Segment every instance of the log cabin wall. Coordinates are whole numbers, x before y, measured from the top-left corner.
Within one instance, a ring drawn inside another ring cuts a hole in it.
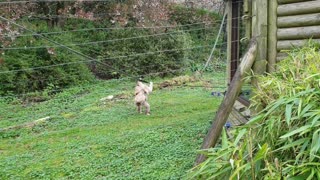
[[[277,15],[277,46],[277,51],[276,62],[281,61],[287,55],[279,51],[291,49],[294,46],[299,47],[305,44],[306,40],[313,39],[320,42],[320,0],[278,0]]]
[[[276,64],[287,56],[282,50],[287,50],[304,45],[307,40],[312,39],[320,42],[320,0],[241,0],[243,2],[243,14],[240,20],[243,22],[246,33],[245,32],[246,39],[251,39],[252,37],[256,37],[258,42],[258,47],[257,56],[253,68],[254,74],[263,74],[267,72],[272,72],[276,70]],[[226,0],[228,13],[228,24],[227,28],[228,36],[228,64],[227,68],[228,74],[228,81],[230,82],[232,75],[232,62],[236,59],[240,61],[240,58],[232,58],[235,57],[239,57],[239,50],[235,50],[231,42],[235,42],[235,31],[233,30],[234,26],[238,26],[241,23],[235,23],[231,20],[235,16],[233,10],[236,3],[241,1],[239,0]],[[251,83],[254,87],[258,83],[256,79],[253,79]],[[237,48],[241,48],[242,43],[238,44]],[[238,38],[236,41],[241,41]]]
[[[257,37],[258,43],[258,54],[253,69],[256,74],[261,74],[274,71],[277,63],[286,57],[286,54],[281,51],[304,45],[307,40],[312,38],[313,39],[320,42],[320,0],[243,0],[243,9],[244,15],[241,19],[245,25],[247,39],[253,37]],[[231,27],[235,25],[231,22],[232,14],[232,5],[238,0],[227,0],[229,12],[230,14],[228,22],[229,23],[228,42],[232,42],[233,32],[232,34]],[[229,46],[228,51],[228,61],[231,62],[232,57],[234,57],[235,50],[231,50],[231,46]],[[230,78],[231,74],[229,67],[228,72]],[[253,80],[253,84],[258,83]]]

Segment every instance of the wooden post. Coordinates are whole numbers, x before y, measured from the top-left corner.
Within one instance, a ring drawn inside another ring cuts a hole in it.
[[[268,21],[268,63],[268,71],[269,73],[274,72],[276,63],[277,53],[277,18],[277,7],[278,5],[277,0],[272,0],[274,1],[269,1],[269,7],[268,16],[269,14]]]
[[[232,29],[232,0],[228,0],[226,3],[227,3],[226,7],[227,13],[227,70],[227,75],[226,84],[228,84],[230,79],[231,79],[231,45],[232,39],[231,41]]]
[[[267,44],[268,16],[268,0],[257,0],[255,1],[256,5],[256,13],[257,19],[256,24],[253,24],[253,26],[256,26],[256,33],[258,44],[257,58],[254,64],[254,65],[253,69],[255,74],[264,74],[266,71],[267,50]],[[255,79],[254,80],[254,84],[257,83]],[[265,62],[260,62],[263,61]]]
[[[212,125],[202,145],[201,149],[207,149],[211,147],[214,147],[218,140],[221,134],[222,129],[226,122],[235,102],[239,95],[243,82],[245,76],[250,70],[256,57],[257,46],[257,42],[254,38],[251,42],[248,50],[244,56],[242,61],[236,72],[235,76],[234,76],[226,93],[224,99],[219,108],[217,112]],[[206,159],[206,155],[201,154],[196,158],[195,165],[202,163]]]
[[[252,6],[251,1],[247,0],[244,0],[244,6],[243,4],[244,13],[245,29],[245,36],[248,40],[251,39],[251,26],[252,20],[251,22],[252,12]]]
[[[268,30],[268,0],[254,0],[253,3],[253,12],[256,12],[252,15],[257,18],[252,19],[256,21],[252,24],[253,33],[253,37],[257,37],[258,47],[256,59],[253,66],[253,71],[255,75],[261,75],[265,73],[267,69],[267,49],[268,44],[267,40]],[[262,106],[258,106],[251,109],[253,113],[258,112],[264,108]],[[257,87],[259,82],[258,82],[257,78],[252,78],[251,82],[253,86]]]

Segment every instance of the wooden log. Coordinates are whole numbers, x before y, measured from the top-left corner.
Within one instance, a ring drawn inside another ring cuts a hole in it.
[[[239,66],[233,79],[227,91],[223,101],[220,106],[216,114],[212,125],[200,149],[207,149],[211,147],[214,147],[218,140],[221,134],[223,126],[224,126],[232,109],[234,104],[240,93],[244,78],[250,70],[256,57],[257,47],[257,42],[254,38],[251,42],[248,50],[244,56],[242,61]],[[206,155],[200,154],[195,161],[195,165],[198,165],[206,159]]]
[[[269,1],[269,10],[268,15],[269,13],[268,24],[268,59],[268,68],[267,70],[269,73],[274,72],[275,68],[277,52],[277,19],[278,21],[277,14],[277,8],[278,6],[277,1],[273,0],[275,1]]]
[[[281,52],[277,54],[277,62],[279,62],[284,59],[288,57],[288,54],[283,52]]]
[[[282,41],[278,41],[277,44],[277,49],[278,51],[283,50],[288,50],[293,48],[294,47],[301,47],[305,45],[309,41],[307,40],[284,40]],[[320,39],[314,39],[312,40],[320,43]]]
[[[312,26],[316,25],[320,25],[320,13],[317,13],[313,14],[299,15],[291,16],[279,17],[277,23],[277,24],[279,28],[296,27]]]
[[[12,126],[5,128],[0,129],[0,131],[4,131],[13,130],[24,128],[30,128],[34,127],[34,126],[45,122],[51,119],[49,118],[51,117],[44,117],[46,118],[42,118],[31,122],[29,122],[22,124],[14,126]]]
[[[286,16],[304,14],[316,13],[320,12],[320,1],[318,0],[316,1],[311,1],[296,3],[280,5],[278,7],[278,11],[277,9],[278,16]]]
[[[244,9],[244,17],[245,17],[247,18],[244,18],[245,30],[245,36],[248,40],[251,39],[251,28],[252,24],[251,24],[252,22],[250,17],[252,16],[252,10],[251,5],[252,7],[251,0],[249,3],[249,0],[245,0],[244,3],[243,7]]]
[[[302,27],[288,28],[278,29],[277,36],[279,41],[280,40],[300,40],[298,39],[320,38],[320,26],[309,26],[307,27]]]
[[[281,4],[295,3],[302,2],[311,1],[315,1],[313,0],[278,0],[278,3]]]
[[[256,0],[256,13],[257,19],[256,24],[253,24],[253,26],[256,26],[257,39],[258,43],[258,47],[257,54],[255,62],[253,66],[253,70],[254,74],[259,75],[260,75],[264,74],[267,70],[267,65],[266,61],[268,57],[267,55],[268,45],[267,39],[268,35],[268,0]],[[257,78],[252,78],[252,84],[257,87],[258,81],[257,83]],[[259,111],[259,109],[256,110]]]

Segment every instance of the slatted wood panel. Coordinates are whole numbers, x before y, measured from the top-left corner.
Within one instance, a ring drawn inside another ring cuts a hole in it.
[[[304,45],[310,38],[314,39],[320,42],[320,0],[278,0],[277,17],[277,57],[277,61],[280,61],[286,57],[284,53],[281,52],[281,50],[288,50],[294,47],[300,47]]]

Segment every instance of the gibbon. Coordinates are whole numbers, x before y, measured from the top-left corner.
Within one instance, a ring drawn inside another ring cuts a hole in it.
[[[153,89],[153,82],[150,82],[150,85],[148,86],[144,84],[140,81],[137,81],[137,83],[135,89],[135,98],[134,100],[137,107],[138,112],[141,113],[141,108],[143,105],[146,109],[146,115],[150,115],[150,106],[147,100],[149,93],[151,93]]]

